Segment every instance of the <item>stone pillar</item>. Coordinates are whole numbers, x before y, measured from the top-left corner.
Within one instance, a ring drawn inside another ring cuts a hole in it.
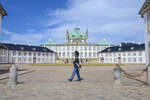
[[[12,66],[9,70],[9,80],[8,85],[16,85],[17,83],[17,72],[18,68],[14,65],[12,65]]]
[[[147,83],[149,87],[150,85],[150,66],[148,66],[147,75]]]
[[[119,84],[117,85],[121,84],[121,69],[119,67],[115,67],[114,70],[114,84],[116,85]]]

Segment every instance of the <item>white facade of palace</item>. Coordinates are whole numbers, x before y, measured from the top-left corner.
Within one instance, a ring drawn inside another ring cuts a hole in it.
[[[14,44],[8,44],[11,45],[8,49],[5,45],[5,43],[0,43],[1,47],[0,48],[0,63],[55,63],[56,59],[56,54],[53,52],[49,51],[49,49],[42,47],[35,46],[31,46],[23,45],[23,47],[19,46],[15,47],[17,46]],[[24,48],[26,47],[30,47],[27,49],[31,49],[29,50],[21,50],[24,46]],[[19,47],[20,50],[18,50]],[[35,49],[40,49],[38,50]],[[1,45],[2,44],[4,45]],[[16,49],[13,49],[14,48]]]
[[[56,52],[58,60],[59,59],[61,59],[61,63],[62,61],[67,62],[67,60],[71,63],[73,61],[74,57],[74,53],[75,51],[79,51],[79,55],[80,61],[82,58],[83,63],[87,61],[90,63],[93,63],[99,61],[95,59],[98,59],[98,54],[96,54],[100,51],[105,49],[106,48],[112,46],[110,45],[106,45],[90,44],[78,44],[80,45],[72,44],[57,44],[55,45],[49,45],[49,46],[47,45],[46,47]],[[93,61],[94,60],[96,61]]]
[[[97,52],[98,52],[105,49],[106,48],[110,46],[101,46],[94,44],[80,45],[71,45],[65,44],[67,45],[62,44],[58,44],[56,45],[52,45],[48,47],[50,49],[56,52],[57,52],[58,57],[61,58],[74,58],[74,51],[79,51],[80,55],[78,56],[81,58],[97,58],[98,56],[97,57]]]
[[[57,56],[57,61],[62,62],[72,63],[73,60],[75,56],[74,57],[74,52],[77,51],[79,52],[79,57],[81,61],[81,63],[89,62],[90,63],[98,63],[98,57],[97,53],[102,50],[103,50],[108,47],[110,47],[113,45],[107,41],[105,40],[107,39],[104,39],[98,43],[89,43],[88,40],[88,29],[85,33],[81,32],[79,27],[76,27],[75,30],[75,32],[69,33],[67,29],[66,34],[66,43],[60,44],[55,44],[50,38],[49,41],[43,44],[42,46],[46,47],[56,52]]]
[[[116,63],[131,64],[144,64],[146,63],[145,50],[144,44],[133,44],[135,45],[125,46],[116,46],[108,48],[100,52],[99,53],[99,63]]]
[[[142,51],[133,51],[119,52],[104,53],[99,54],[99,63],[116,63],[120,62],[119,58],[120,56],[121,62],[121,63],[126,64],[145,64],[146,60],[145,62],[145,51],[144,50]]]

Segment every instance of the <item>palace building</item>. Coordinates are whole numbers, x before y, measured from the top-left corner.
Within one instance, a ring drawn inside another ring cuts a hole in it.
[[[0,64],[9,63],[55,63],[55,52],[47,48],[38,46],[26,45],[15,44],[5,43],[0,43]]]
[[[116,63],[131,64],[144,64],[146,63],[145,56],[145,44],[129,43],[121,43],[121,44],[117,46],[109,47],[103,50],[98,53],[99,57],[99,63]]]
[[[110,47],[113,45],[105,39],[104,39],[99,43],[89,43],[88,40],[88,30],[85,31],[87,32],[81,32],[81,31],[79,27],[76,27],[74,31],[75,32],[70,33],[68,29],[66,31],[66,43],[61,43],[55,44],[50,38],[49,41],[43,44],[42,46],[46,47],[56,52],[57,54],[57,58],[56,62],[61,63],[72,63],[72,62],[74,58],[74,51],[79,51],[80,55],[79,56],[81,63],[98,63],[98,57],[97,53],[100,51],[104,50],[105,48]]]

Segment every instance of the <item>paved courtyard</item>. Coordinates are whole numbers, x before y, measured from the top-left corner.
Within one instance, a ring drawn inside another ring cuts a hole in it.
[[[20,72],[19,70],[19,75],[18,79],[19,83],[16,87],[10,87],[6,85],[8,80],[8,79],[3,78],[9,74],[6,74],[0,75],[0,100],[150,100],[150,87],[147,86],[142,83],[135,80],[126,78],[124,77],[122,78],[123,84],[124,85],[116,86],[113,83],[113,68],[115,67],[109,66],[83,66],[82,70],[81,71],[81,75],[84,79],[84,80],[80,82],[75,80],[78,78],[76,76],[74,81],[70,82],[67,80],[70,76],[72,72],[73,68],[72,66],[29,66],[25,65],[23,66],[19,66]],[[122,67],[128,72],[136,72],[136,73],[145,68],[144,66],[129,66],[127,67]],[[146,76],[145,74],[142,76],[137,78],[145,82],[146,80]]]

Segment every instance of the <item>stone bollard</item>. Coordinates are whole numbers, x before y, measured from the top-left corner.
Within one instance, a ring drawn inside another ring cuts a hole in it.
[[[114,70],[114,84],[117,85],[121,84],[121,69],[119,67],[115,67]]]
[[[149,87],[150,85],[150,66],[148,66],[147,75],[147,83]]]
[[[17,83],[17,70],[18,70],[17,66],[13,65],[12,66],[9,70],[9,80],[8,85],[16,85]]]

